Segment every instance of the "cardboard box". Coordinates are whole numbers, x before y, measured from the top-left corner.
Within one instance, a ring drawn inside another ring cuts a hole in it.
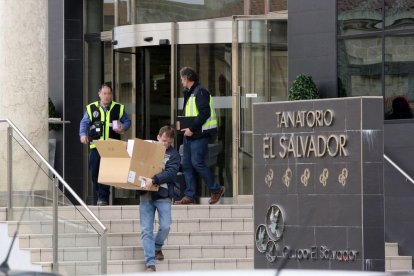
[[[146,177],[150,178],[162,171],[164,164],[165,147],[160,143],[154,143],[135,138],[129,148],[132,148],[132,152],[131,157],[128,153],[127,148],[127,142],[113,139],[103,140],[95,140],[93,141],[101,157],[98,181],[99,183],[125,189],[146,190],[145,188],[141,187],[141,177]],[[153,191],[158,190],[158,186],[151,189]]]

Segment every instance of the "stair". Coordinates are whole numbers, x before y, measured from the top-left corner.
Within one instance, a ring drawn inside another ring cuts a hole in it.
[[[249,269],[253,269],[254,242],[253,205],[197,205],[179,206],[173,205],[172,210],[173,221],[170,234],[163,249],[165,260],[157,263],[157,271],[198,270]],[[139,213],[138,206],[90,206],[92,210],[108,229],[107,236],[107,243],[108,247],[107,256],[108,261],[107,274],[115,274],[145,271],[145,266],[140,238]],[[88,217],[84,210],[77,211],[74,207],[59,207],[59,247],[58,251],[59,265],[59,272],[63,275],[95,275],[100,273],[100,241],[99,236],[83,217]],[[52,270],[52,209],[48,207],[32,207],[25,212],[19,231],[19,239],[20,249],[29,251],[32,263],[41,266],[43,271],[48,272]],[[17,221],[7,221],[9,235],[13,234],[17,226]],[[0,208],[0,221],[4,221],[6,217],[6,208]],[[20,218],[21,210],[17,209],[14,213],[14,219]]]
[[[385,243],[385,268],[386,272],[412,272],[412,256],[399,256],[398,247],[398,243]]]

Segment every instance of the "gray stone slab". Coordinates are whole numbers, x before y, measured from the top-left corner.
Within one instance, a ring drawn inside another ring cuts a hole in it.
[[[377,97],[356,97],[349,98],[255,104],[253,108],[254,116],[254,154],[253,158],[254,178],[255,227],[263,223],[269,237],[268,257],[277,252],[281,256],[290,247],[293,253],[285,267],[290,268],[338,269],[353,270],[378,269],[384,261],[384,226],[383,165],[383,142],[382,98]],[[280,260],[269,262],[265,253],[255,252],[255,268],[276,268]],[[313,248],[324,249],[324,253],[314,253],[313,258],[308,258],[307,252]],[[280,236],[275,236],[279,229],[284,229]]]

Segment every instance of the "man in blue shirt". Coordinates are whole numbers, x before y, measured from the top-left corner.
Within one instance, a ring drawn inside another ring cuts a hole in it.
[[[121,136],[120,135],[129,129],[131,122],[125,110],[125,106],[112,100],[113,98],[112,88],[107,84],[102,84],[98,92],[98,95],[100,100],[89,104],[86,106],[86,110],[80,123],[80,127],[79,134],[81,143],[88,145],[90,149],[89,164],[89,168],[93,185],[96,192],[94,199],[94,203],[100,206],[108,205],[109,200],[110,188],[109,186],[98,183],[99,168],[100,162],[100,156],[92,140],[106,140],[109,138],[120,140]]]

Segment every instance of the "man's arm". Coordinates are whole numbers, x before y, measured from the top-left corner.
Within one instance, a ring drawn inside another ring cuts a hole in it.
[[[83,116],[80,122],[80,126],[79,133],[81,143],[86,144],[90,143],[89,142],[88,135],[88,129],[90,124],[90,120],[88,115],[86,111],[85,111]]]
[[[130,120],[126,111],[124,110],[122,117],[120,118],[120,122],[121,122],[124,128],[124,131],[126,131],[130,128],[131,124],[131,120]]]
[[[121,125],[119,129],[115,130],[117,133],[122,134],[129,129],[131,125],[131,121],[128,116],[125,110],[124,111],[122,117],[120,119]]]
[[[154,184],[173,183],[175,180],[179,169],[180,163],[180,156],[178,152],[174,149],[173,149],[171,150],[170,151],[170,157],[168,161],[167,161],[165,165],[165,169],[161,172],[157,174],[153,177],[153,180]]]

